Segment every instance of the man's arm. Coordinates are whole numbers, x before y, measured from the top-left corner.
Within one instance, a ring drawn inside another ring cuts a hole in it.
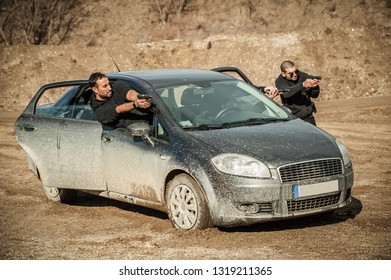
[[[294,95],[299,92],[301,92],[304,88],[304,87],[303,83],[299,83],[293,86],[289,84],[288,80],[287,80],[283,77],[281,75],[276,79],[275,84],[278,89],[289,90],[281,93],[280,93],[284,98],[288,98]]]
[[[136,101],[128,102],[124,103],[120,105],[116,106],[116,112],[120,114],[123,113],[129,112],[134,109],[139,107],[137,103],[137,99]]]
[[[139,99],[137,98],[138,92],[135,90],[129,87],[126,83],[119,81],[114,84],[113,88],[122,98],[122,99],[126,102],[122,104],[117,106],[116,109],[117,113],[124,113],[129,112],[134,109],[137,108],[147,108],[151,106],[151,99]]]
[[[309,97],[313,98],[317,98],[319,96],[320,92],[320,88],[319,86],[320,80],[314,78],[306,73],[302,73],[303,75],[304,80],[303,85]]]

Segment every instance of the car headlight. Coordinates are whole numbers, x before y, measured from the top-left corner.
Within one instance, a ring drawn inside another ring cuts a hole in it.
[[[347,147],[342,143],[338,140],[336,140],[336,143],[342,155],[343,162],[346,167],[351,161],[349,156]]]
[[[253,158],[246,156],[238,154],[221,154],[211,159],[214,166],[220,171],[224,173],[240,176],[252,177],[265,178],[270,178],[271,176],[269,168],[263,163]]]

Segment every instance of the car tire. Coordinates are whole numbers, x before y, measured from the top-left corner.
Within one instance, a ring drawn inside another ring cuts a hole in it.
[[[75,201],[77,196],[77,191],[72,189],[67,189],[51,187],[45,187],[43,184],[42,187],[44,193],[48,200],[55,201],[53,202],[67,203],[71,203]]]
[[[213,227],[213,223],[207,201],[203,192],[195,180],[186,174],[180,174],[175,177],[168,183],[166,196],[168,217],[175,228],[189,230],[201,230]]]

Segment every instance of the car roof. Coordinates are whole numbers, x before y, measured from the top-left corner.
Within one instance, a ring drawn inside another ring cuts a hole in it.
[[[221,80],[235,79],[229,76],[215,71],[209,70],[200,69],[180,68],[168,68],[166,69],[135,70],[131,71],[123,71],[115,73],[111,73],[106,76],[112,79],[122,79],[135,78],[143,80],[148,83],[154,87],[161,87],[178,83],[189,82]]]

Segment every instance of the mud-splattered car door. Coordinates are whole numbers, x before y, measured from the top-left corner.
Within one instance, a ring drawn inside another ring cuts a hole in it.
[[[103,154],[105,166],[105,175],[109,191],[153,202],[161,202],[163,196],[164,178],[163,174],[167,171],[168,157],[164,151],[167,144],[161,144],[153,146],[138,136],[134,137],[130,135],[128,129],[122,128],[117,130],[102,133],[102,140]]]
[[[77,119],[69,119],[61,124],[59,131],[59,147],[60,171],[58,178],[60,186],[66,188],[92,190],[105,190],[106,188],[103,173],[103,163],[101,145],[100,141],[102,129],[100,123],[96,121],[92,121]]]
[[[58,182],[61,187],[74,189],[95,190],[105,190],[106,186],[103,174],[103,163],[101,141],[102,128],[100,123],[94,119],[92,109],[88,103],[92,93],[91,91],[85,91],[85,85],[75,96],[69,105],[70,113],[63,120],[58,131],[58,144],[59,166]]]

